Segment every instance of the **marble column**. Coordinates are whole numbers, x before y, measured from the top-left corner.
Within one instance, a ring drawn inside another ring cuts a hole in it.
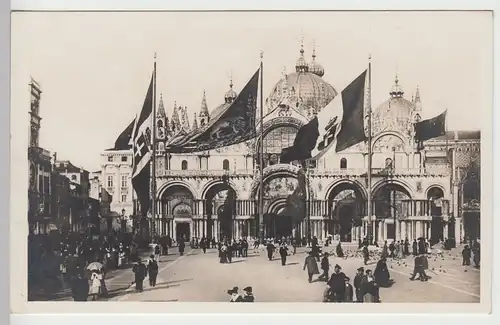
[[[399,220],[396,220],[394,221],[395,225],[395,236],[394,240],[396,240],[396,241],[401,239],[401,231],[400,224]]]
[[[377,242],[382,242],[384,239],[383,234],[384,236],[383,232],[383,229],[385,225],[385,222],[383,221],[379,221],[378,226],[378,235]]]
[[[378,221],[372,221],[372,234],[373,238],[376,238],[376,222]]]
[[[443,235],[442,233],[443,240],[446,238],[448,238],[448,223],[445,223],[443,229]]]
[[[172,231],[173,235],[172,238],[176,240],[177,239],[177,235],[176,230],[177,230],[176,223],[177,222],[173,221],[173,226],[172,230],[174,231]]]
[[[406,221],[401,221],[401,240],[404,240],[407,236],[408,238],[407,231],[407,226]]]

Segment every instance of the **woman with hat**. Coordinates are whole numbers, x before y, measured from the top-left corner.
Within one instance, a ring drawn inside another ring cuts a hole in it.
[[[242,302],[254,302],[254,297],[252,292],[252,288],[253,287],[249,286],[243,289],[245,294],[242,299]]]
[[[238,291],[239,291],[238,287],[233,287],[233,288],[227,291],[227,292],[231,297],[229,302],[242,302],[243,300],[241,296],[240,296]]]

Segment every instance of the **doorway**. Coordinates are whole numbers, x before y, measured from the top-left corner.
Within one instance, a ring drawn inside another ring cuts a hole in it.
[[[440,216],[433,216],[432,219],[431,224],[431,228],[430,241],[434,244],[439,242],[439,240],[444,240],[443,235],[444,229],[443,218]]]
[[[187,222],[178,222],[180,223],[176,223],[176,239],[178,242],[181,238],[182,239],[185,241],[190,241],[190,224]]]
[[[265,217],[266,233],[266,237],[272,238],[276,238],[280,239],[284,237],[292,237],[293,225],[292,218],[291,216],[272,214],[266,214]]]
[[[352,224],[354,213],[354,206],[350,204],[340,206],[342,207],[339,210],[339,234],[341,242],[351,242],[352,233],[351,235]]]

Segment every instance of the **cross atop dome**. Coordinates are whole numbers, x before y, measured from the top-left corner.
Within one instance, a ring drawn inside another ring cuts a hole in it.
[[[315,53],[316,46],[315,42],[313,42],[313,46],[312,61],[309,67],[308,71],[320,77],[324,76],[324,69],[322,66],[322,65],[317,62],[316,61],[316,51]]]
[[[404,92],[402,88],[399,84],[399,79],[397,74],[396,73],[395,81],[390,93],[390,96],[394,98],[398,98],[403,97]]]
[[[308,65],[304,57],[304,44],[303,37],[301,43],[300,55],[296,63],[295,69],[296,67],[296,72],[308,72]]]
[[[232,75],[230,78],[230,88],[226,93],[224,97],[226,103],[230,103],[234,101],[237,97],[237,93],[233,90],[233,84]]]

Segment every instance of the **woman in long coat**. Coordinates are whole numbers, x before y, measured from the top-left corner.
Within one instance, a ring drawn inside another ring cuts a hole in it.
[[[306,257],[303,269],[305,271],[307,267],[308,278],[309,284],[310,282],[311,284],[313,275],[318,274],[319,274],[319,272],[318,265],[313,252],[309,252],[309,255]]]

